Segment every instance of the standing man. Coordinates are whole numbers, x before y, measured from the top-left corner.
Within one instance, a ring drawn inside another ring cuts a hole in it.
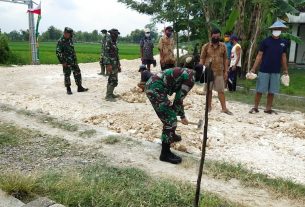
[[[258,107],[263,93],[267,93],[267,103],[266,108],[264,112],[269,114],[276,113],[272,108],[274,94],[279,93],[280,82],[280,78],[281,66],[283,69],[283,74],[288,76],[287,54],[286,56],[287,46],[287,42],[279,37],[282,31],[287,28],[282,22],[277,21],[270,27],[268,28],[272,30],[272,36],[269,37],[263,40],[260,46],[260,48],[254,64],[251,70],[252,73],[255,73],[258,66],[260,65],[260,69],[258,74],[258,78],[256,88],[256,93],[255,97],[254,106],[248,113],[259,113]]]
[[[172,37],[173,35],[173,28],[170,26],[169,26],[165,28],[165,29],[163,37],[160,38],[159,45],[158,50],[159,48],[160,56],[160,61],[161,69],[162,71],[169,68],[173,68],[175,66],[174,47],[174,41]]]
[[[211,89],[208,93],[208,108],[210,112],[212,109],[211,105],[212,101],[212,88],[218,92],[218,97],[222,108],[222,112],[232,116],[232,112],[229,111],[226,106],[225,96],[224,92],[225,86],[225,82],[227,79],[227,72],[228,65],[227,50],[225,44],[220,42],[220,38],[221,34],[220,30],[214,28],[211,33],[211,42],[206,44],[202,47],[200,59],[200,63],[208,67],[210,64],[214,74],[214,80],[212,84]]]
[[[105,45],[104,62],[105,66],[106,64],[106,69],[109,74],[106,96],[106,101],[109,101],[114,102],[118,96],[113,94],[113,92],[116,86],[117,88],[118,82],[118,73],[121,72],[121,66],[119,58],[119,50],[117,46],[117,39],[119,34],[120,34],[118,30],[116,29],[112,29],[107,32],[110,34],[107,38]]]
[[[105,46],[107,37],[107,31],[108,30],[104,29],[102,30],[101,31],[102,35],[101,44],[101,50],[100,61],[101,73],[100,71],[99,75],[108,75],[108,73],[106,73],[105,67],[106,69],[104,62],[103,62],[105,50]]]
[[[231,34],[230,32],[226,32],[224,36],[224,41],[227,51],[227,55],[229,63],[228,61],[229,65],[230,63],[231,55],[232,47],[233,47],[231,42],[230,39]]]
[[[150,71],[150,68],[151,64],[154,64],[153,51],[154,45],[151,39],[150,35],[150,31],[147,27],[144,31],[145,31],[145,37],[141,39],[140,44],[141,60],[143,65],[146,65],[148,71]]]
[[[237,75],[241,70],[241,48],[240,44],[238,42],[238,38],[236,35],[232,35],[230,38],[231,42],[233,43],[233,47],[231,53],[230,66],[228,76],[228,88],[230,92],[236,91],[237,77]]]
[[[63,36],[59,39],[57,45],[56,50],[56,54],[59,61],[62,65],[63,66],[64,80],[65,86],[67,90],[67,94],[70,95],[72,94],[71,87],[71,83],[70,77],[72,70],[76,84],[78,87],[77,91],[79,92],[83,92],[88,91],[88,89],[82,87],[82,78],[80,69],[77,62],[77,58],[76,55],[72,38],[73,34],[73,30],[69,27],[65,27]]]

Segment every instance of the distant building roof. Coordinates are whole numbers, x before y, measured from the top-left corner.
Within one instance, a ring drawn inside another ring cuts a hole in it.
[[[301,12],[298,16],[290,15],[292,14],[287,14],[289,24],[290,23],[305,23],[305,12]]]

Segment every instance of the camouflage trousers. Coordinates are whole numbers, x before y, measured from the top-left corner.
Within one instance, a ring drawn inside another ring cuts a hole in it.
[[[118,84],[118,66],[113,65],[112,73],[109,74],[108,81],[108,85],[114,87],[116,87]]]
[[[165,89],[162,81],[157,81],[155,82],[150,84],[146,86],[146,94],[152,105],[157,115],[163,124],[163,128],[162,132],[161,137],[162,142],[170,143],[174,141],[173,140],[177,126],[177,116],[176,112],[172,109],[171,103],[165,91]]]
[[[78,65],[70,65],[66,67],[63,67],[64,79],[64,83],[66,88],[67,87],[71,86],[71,82],[70,78],[72,71],[73,73],[76,85],[79,86],[83,85],[82,84],[82,80],[81,71]]]
[[[101,71],[102,74],[106,74],[106,67],[103,61],[103,57],[101,54],[99,65],[100,63]]]

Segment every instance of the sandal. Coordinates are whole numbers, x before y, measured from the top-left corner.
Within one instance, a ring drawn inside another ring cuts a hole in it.
[[[228,110],[226,110],[222,111],[222,112],[228,115],[233,115],[233,113],[232,112]]]
[[[258,113],[260,111],[256,108],[252,108],[249,112],[251,114]]]
[[[271,109],[269,110],[264,110],[264,113],[271,114],[275,114],[275,115],[279,114],[275,111]]]

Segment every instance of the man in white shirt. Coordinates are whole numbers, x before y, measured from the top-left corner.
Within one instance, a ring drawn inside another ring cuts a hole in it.
[[[240,44],[238,42],[238,38],[236,35],[232,35],[230,38],[231,41],[233,45],[233,47],[231,51],[231,58],[230,66],[228,74],[228,88],[230,92],[236,91],[237,73],[241,71],[241,58],[242,52]]]

